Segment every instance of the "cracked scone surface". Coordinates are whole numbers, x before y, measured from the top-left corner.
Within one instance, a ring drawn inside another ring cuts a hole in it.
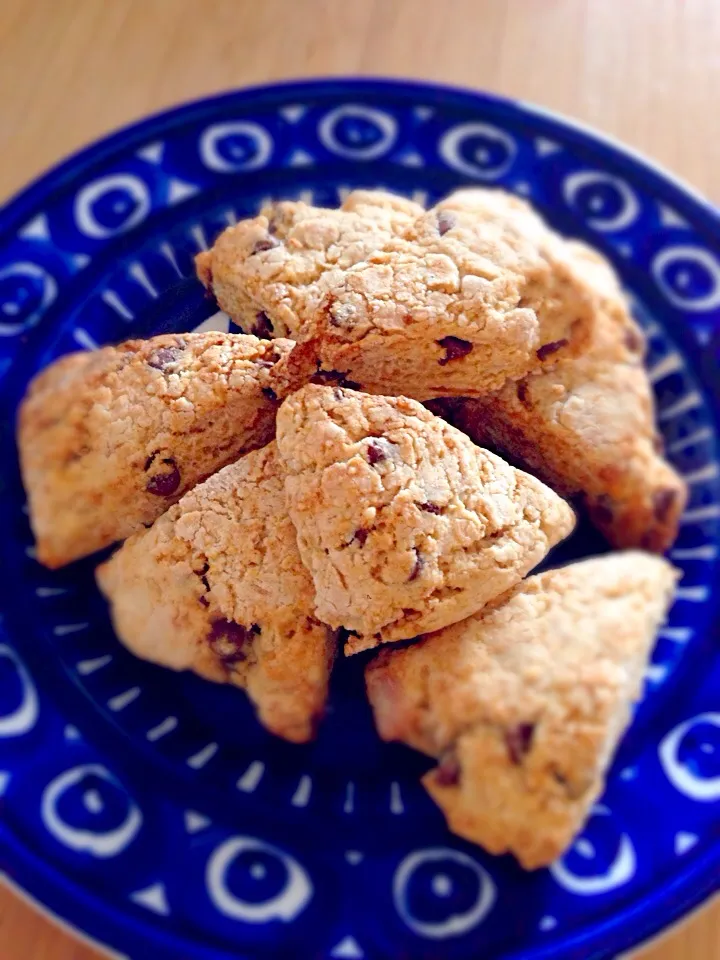
[[[546,371],[533,373],[487,398],[462,400],[451,406],[450,419],[476,442],[490,444],[526,465],[551,486],[567,496],[582,495],[592,519],[615,547],[637,547],[662,552],[674,542],[687,497],[686,484],[662,455],[662,444],[656,429],[653,390],[643,365],[646,340],[629,313],[613,270],[601,256],[578,243],[569,246],[603,301],[593,324],[590,343],[585,355],[561,359]]]
[[[301,330],[298,347],[278,370],[288,369],[290,383],[308,381],[318,367],[343,376],[369,393],[402,394],[422,400],[445,396],[478,396],[500,388],[507,379],[516,380],[554,358],[583,350],[596,305],[595,291],[577,265],[564,240],[548,228],[527,203],[498,191],[474,189],[458,191],[416,220],[399,237],[332,279],[328,292]]]
[[[313,616],[314,594],[312,582],[300,559],[293,526],[285,508],[284,476],[274,442],[228,466],[184,496],[148,530],[134,535],[96,572],[99,585],[110,602],[113,622],[118,636],[136,655],[177,670],[191,669],[210,680],[232,683],[246,689],[264,726],[277,735],[298,743],[311,739],[324,708],[335,647],[335,634]]]
[[[352,631],[345,652],[352,653],[387,641],[409,638],[466,617],[522,578],[574,527],[574,516],[569,506],[546,486],[475,445],[467,437],[410,398],[373,396],[338,388],[308,385],[283,402],[278,415],[277,445],[287,470],[288,509],[297,529],[300,553],[315,582],[317,616],[326,623]]]
[[[366,669],[366,682],[379,734],[385,740],[398,740],[441,759],[439,765],[424,776],[423,784],[443,811],[451,830],[496,854],[511,851],[529,870],[550,863],[568,847],[602,790],[605,773],[618,742],[630,720],[632,703],[640,697],[647,660],[670,603],[677,574],[663,558],[632,551],[588,560],[530,577],[470,619],[422,639],[410,648],[382,651]]]
[[[310,316],[332,281],[346,269],[376,251],[423,213],[423,208],[409,200],[383,191],[356,190],[350,193],[339,209],[318,208],[299,201],[283,201],[267,204],[257,217],[245,220],[224,230],[210,250],[200,253],[196,259],[197,274],[204,285],[214,293],[219,304],[243,330],[263,337],[276,336],[296,338],[304,321]]]
[[[270,369],[292,347],[289,341],[262,341],[250,336],[215,333],[188,334],[157,337],[61,358],[32,381],[19,413],[18,438],[22,471],[40,561],[55,568],[126,537],[158,517],[189,488],[246,451],[268,442],[274,435],[276,404],[267,382]]]

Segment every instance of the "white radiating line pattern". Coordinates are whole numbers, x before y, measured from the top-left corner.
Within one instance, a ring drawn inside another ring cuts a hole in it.
[[[160,250],[173,267],[179,276],[183,277],[184,275],[179,266],[176,257],[175,251],[171,244],[167,242],[163,242],[160,246]]]
[[[347,198],[351,191],[351,188],[347,186],[338,186],[336,189],[337,196],[340,203],[343,203]]]
[[[60,637],[79,632],[86,629],[89,625],[89,622],[78,622],[76,623],[57,625],[53,628],[53,635]]]
[[[140,687],[136,686],[115,696],[108,700],[108,707],[114,712],[119,712],[126,707],[140,696],[141,691]]]
[[[242,776],[237,781],[237,788],[243,792],[253,792],[257,787],[265,772],[265,766],[263,762],[259,761],[253,761]]]
[[[719,474],[718,464],[715,460],[696,470],[683,474],[685,481],[690,485],[708,482],[717,478]]]
[[[134,315],[114,291],[110,290],[104,290],[101,295],[103,301],[115,311],[123,320],[130,321],[134,320]]]
[[[178,725],[178,721],[176,717],[172,716],[168,716],[159,724],[151,729],[146,733],[146,737],[149,741],[154,742],[160,739],[175,730]]]
[[[212,742],[190,757],[187,761],[187,765],[196,770],[203,768],[215,755],[218,751],[219,747],[216,742]]]
[[[682,560],[714,560],[717,556],[717,547],[711,544],[707,544],[698,547],[690,548],[675,548],[670,551],[670,555],[673,559]]]
[[[37,560],[37,551],[35,545],[30,545],[25,547],[24,551],[27,557],[33,560]]]
[[[312,789],[312,781],[309,775],[302,775],[291,800],[291,804],[296,807],[306,807],[310,800]]]
[[[99,345],[91,335],[83,327],[76,327],[73,332],[73,339],[84,349],[91,351],[99,349]]]
[[[392,781],[390,788],[390,809],[393,814],[399,815],[404,813],[405,809],[399,783],[396,781]]]
[[[207,250],[209,245],[202,226],[201,224],[197,224],[190,228],[190,232],[197,245],[200,250]]]
[[[309,205],[314,205],[314,193],[312,189],[304,189],[299,192],[298,196],[298,200]]]
[[[703,402],[702,396],[698,391],[694,390],[689,392],[664,408],[659,411],[658,418],[661,421],[667,421],[702,406]]]
[[[99,657],[79,661],[76,665],[77,672],[83,676],[87,676],[106,666],[113,661],[112,655],[107,654]]]
[[[229,207],[224,213],[225,221],[231,226],[238,222],[238,218],[235,210]]]
[[[675,598],[692,602],[704,602],[708,599],[709,593],[709,587],[702,585],[701,586],[683,587],[677,587],[675,593]]]
[[[142,286],[151,297],[157,298],[159,294],[146,271],[144,267],[139,263],[135,262],[130,265],[129,270],[130,275]]]
[[[693,634],[692,628],[686,627],[662,627],[659,632],[659,636],[677,643],[684,644],[689,641]]]
[[[39,598],[45,598],[58,596],[66,594],[68,592],[65,588],[47,587],[39,587],[34,591]]]
[[[422,189],[418,189],[412,192],[411,199],[423,207],[427,206],[428,200],[428,192]]]
[[[712,430],[708,427],[703,427],[692,433],[675,441],[668,446],[668,453],[678,453],[705,441],[712,439],[713,435]]]
[[[720,504],[715,503],[689,509],[685,511],[681,519],[682,524],[692,524],[708,520],[720,518]]]
[[[354,812],[355,794],[355,784],[351,781],[347,783],[344,803],[343,808],[343,813],[349,814]]]
[[[645,676],[648,681],[655,684],[661,683],[666,678],[668,671],[667,666],[662,664],[649,664],[645,671]]]
[[[683,369],[684,364],[682,356],[677,351],[671,351],[653,367],[649,371],[649,378],[652,383],[656,383],[668,376]]]

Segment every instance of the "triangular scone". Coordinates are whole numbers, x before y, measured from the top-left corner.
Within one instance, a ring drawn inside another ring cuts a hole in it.
[[[295,532],[285,507],[284,475],[273,443],[232,463],[187,494],[149,529],[133,536],[97,572],[98,583],[111,605],[112,620],[119,637],[135,655],[178,670],[190,668],[206,678],[245,687],[263,725],[275,734],[297,743],[311,739],[324,709],[331,666],[336,651],[335,635],[314,617],[314,586],[298,555]]]
[[[511,851],[528,870],[550,863],[568,847],[603,788],[604,774],[630,718],[632,704],[641,694],[645,665],[672,598],[677,573],[665,560],[636,551],[591,559],[531,577],[469,619],[423,639],[407,649],[385,649],[367,668],[366,683],[381,738],[399,740],[440,759],[440,765],[424,776],[423,784],[444,812],[451,830],[496,854]]]
[[[477,443],[489,443],[524,464],[555,489],[568,496],[582,495],[593,521],[616,547],[639,547],[662,552],[674,542],[687,497],[686,484],[663,457],[656,428],[652,389],[642,362],[645,349],[644,337],[630,316],[615,277],[607,261],[580,244],[569,244],[604,303],[593,324],[591,343],[585,356],[560,360],[551,367],[507,385],[497,394],[483,399],[459,401],[451,406],[450,419]]]
[[[574,514],[567,504],[543,484],[473,444],[466,436],[409,398],[373,396],[343,389],[309,385],[283,402],[278,415],[278,448],[287,470],[288,509],[297,529],[300,553],[315,582],[317,618],[351,632],[345,653],[353,653],[392,640],[409,638],[465,618],[522,578],[574,527]]]
[[[283,201],[266,205],[259,215],[228,228],[218,237],[212,248],[196,256],[196,267],[199,278],[214,294],[219,304],[243,330],[264,337],[279,336],[296,337],[305,318],[311,315],[328,286],[345,269],[375,252],[423,213],[423,208],[412,201],[381,191],[359,191],[351,192],[340,209],[317,208],[299,201]]]
[[[192,486],[247,451],[267,443],[274,435],[276,404],[267,378],[273,366],[291,347],[290,341],[260,341],[254,337],[213,332],[162,336],[62,358],[33,380],[19,412],[18,441],[22,471],[40,562],[55,568],[108,545],[151,523]]]
[[[444,396],[481,396],[540,367],[552,357],[574,354],[583,349],[597,304],[595,294],[562,238],[549,229],[527,203],[500,191],[461,190],[412,223],[398,239],[335,277],[327,295],[300,332],[298,347],[276,373],[287,373],[289,385],[308,380],[317,369],[343,377],[369,393],[402,394],[423,400]]]

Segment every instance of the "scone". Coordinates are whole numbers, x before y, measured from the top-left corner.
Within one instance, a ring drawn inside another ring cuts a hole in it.
[[[196,270],[201,281],[215,296],[219,304],[243,330],[264,337],[280,336],[296,338],[303,322],[312,313],[323,294],[341,272],[380,248],[423,213],[422,207],[409,200],[381,191],[358,190],[350,193],[340,209],[317,208],[301,202],[283,201],[266,205],[258,217],[243,221],[223,231],[211,249],[196,256]]]
[[[644,668],[672,598],[677,572],[663,559],[638,552],[625,552],[595,558],[530,577],[476,615],[402,650],[384,649],[366,669],[367,688],[381,738],[401,741],[440,759],[439,765],[424,776],[423,784],[444,813],[451,830],[496,854],[511,851],[528,870],[549,864],[569,846],[603,788],[604,775],[642,689]]]
[[[308,381],[318,369],[372,393],[409,396],[422,400],[445,396],[482,396],[556,359],[584,350],[590,325],[598,306],[596,293],[568,249],[566,241],[549,229],[526,202],[498,191],[475,189],[459,191],[413,222],[400,237],[390,240],[384,248],[339,274],[300,331],[297,348],[275,373],[286,375],[278,393]]]
[[[98,584],[110,603],[113,622],[118,636],[135,655],[178,670],[191,669],[210,680],[232,683],[246,689],[265,728],[295,743],[310,740],[325,706],[330,671],[335,652],[335,635],[313,616],[314,586],[298,555],[295,532],[285,507],[284,478],[274,442],[232,463],[187,494],[149,529],[133,536],[97,572]]]
[[[662,445],[656,431],[653,392],[642,362],[645,349],[644,337],[630,315],[613,272],[606,260],[579,243],[569,245],[603,304],[593,324],[591,344],[583,356],[559,360],[547,370],[531,374],[486,398],[461,400],[451,404],[449,418],[476,442],[492,445],[524,465],[565,496],[582,496],[594,523],[615,547],[640,547],[662,553],[674,542],[687,497],[686,484],[662,455]]]
[[[122,539],[153,521],[190,488],[244,452],[267,443],[274,435],[276,403],[267,379],[271,368],[291,347],[290,341],[261,341],[253,337],[212,332],[157,337],[61,358],[33,380],[19,413],[18,440],[22,471],[39,560],[49,567],[58,567]]]
[[[467,437],[411,399],[368,395],[344,389],[310,384],[284,401],[278,414],[277,445],[287,471],[287,507],[297,530],[300,553],[315,582],[317,618],[350,632],[345,653],[353,653],[392,640],[410,638],[465,618],[524,577],[574,527],[574,514],[568,505],[540,482],[473,444]]]

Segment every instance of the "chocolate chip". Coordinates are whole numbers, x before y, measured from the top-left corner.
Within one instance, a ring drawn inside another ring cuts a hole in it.
[[[644,352],[645,346],[645,341],[641,333],[637,330],[631,327],[626,330],[624,337],[624,341],[626,346],[631,352],[640,354]]]
[[[278,400],[277,395],[273,389],[268,387],[263,387],[262,392],[268,399],[274,402]]]
[[[408,579],[411,582],[417,579],[421,572],[425,564],[422,556],[419,551],[415,548],[415,563]]]
[[[359,390],[361,385],[346,378],[346,374],[332,370],[330,371],[318,371],[311,377],[310,382],[319,385],[331,385],[336,384],[345,388]]]
[[[269,233],[268,236],[260,239],[254,245],[252,253],[255,254],[272,249],[280,245],[280,241]]]
[[[256,319],[250,332],[257,337],[263,339],[271,338],[273,334],[273,328],[269,316],[263,311],[261,311],[256,314]]]
[[[379,444],[371,442],[367,448],[367,454],[369,463],[373,465],[386,459],[387,455],[385,451]]]
[[[365,543],[369,534],[369,531],[363,528],[361,528],[355,531],[353,539],[357,541],[360,545],[362,547]]]
[[[442,236],[456,225],[457,221],[455,214],[447,210],[443,210],[438,213],[437,218],[438,231],[441,237]]]
[[[454,786],[459,784],[461,768],[455,752],[451,750],[445,753],[442,757],[438,766],[435,771],[435,780],[438,785],[443,786]]]
[[[505,741],[511,761],[518,766],[530,749],[535,729],[535,724],[520,724],[515,727],[508,729],[505,733]]]
[[[180,472],[175,462],[172,458],[165,458],[161,462],[171,469],[165,472],[159,473],[152,476],[147,480],[146,489],[149,493],[159,496],[167,497],[175,493],[179,488],[181,481],[181,477]],[[149,462],[152,462],[153,457]]]
[[[433,514],[438,515],[442,513],[442,506],[429,502],[419,503],[418,504],[419,509],[425,512]]]
[[[566,346],[570,342],[566,339],[562,339],[545,344],[536,351],[536,356],[540,361],[544,361],[549,356]]]
[[[664,488],[655,491],[652,498],[654,515],[659,523],[665,522],[669,517],[672,510],[676,503],[678,495],[676,490],[672,488]]]
[[[201,605],[207,608],[210,604],[206,597],[203,595],[198,598]]]
[[[249,629],[233,621],[223,620],[217,620],[212,623],[210,633],[208,637],[208,642],[212,650],[224,664],[229,665],[247,660],[247,655],[243,649],[253,635],[260,632],[260,628],[254,623]]]
[[[520,380],[516,385],[516,391],[519,402],[524,406],[528,407],[529,391],[529,386],[526,380]]]
[[[156,369],[163,371],[169,366],[176,363],[181,358],[185,351],[185,347],[179,344],[161,347],[157,349],[148,357],[147,361],[148,365]]]
[[[438,361],[440,365],[445,365],[453,360],[462,358],[468,354],[473,350],[473,344],[465,340],[452,336],[447,336],[435,342],[446,351],[446,355]]]

